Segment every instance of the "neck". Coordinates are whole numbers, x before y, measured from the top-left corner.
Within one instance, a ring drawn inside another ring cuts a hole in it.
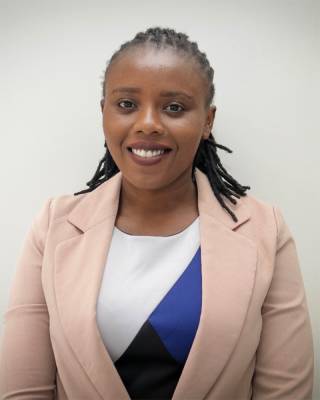
[[[197,188],[191,177],[191,173],[187,173],[179,177],[168,185],[159,189],[142,189],[133,185],[123,177],[120,196],[119,209],[119,213],[124,216],[129,216],[141,217],[156,220],[171,215],[182,214],[189,211],[193,211],[197,210]]]

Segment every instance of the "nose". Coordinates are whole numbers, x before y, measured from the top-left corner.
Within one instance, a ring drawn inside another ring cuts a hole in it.
[[[141,108],[136,115],[135,128],[135,132],[142,132],[146,134],[150,134],[154,132],[162,133],[164,129],[161,120],[159,113],[151,104],[150,106],[146,106]]]

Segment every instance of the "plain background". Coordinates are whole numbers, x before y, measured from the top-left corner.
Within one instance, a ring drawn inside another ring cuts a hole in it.
[[[34,216],[48,197],[69,194],[85,189],[105,151],[100,107],[101,81],[106,63],[122,43],[133,38],[136,33],[156,25],[184,32],[205,52],[215,72],[216,98],[217,113],[213,132],[217,141],[233,150],[232,154],[217,150],[226,169],[242,184],[251,186],[250,194],[280,207],[296,241],[312,321],[315,351],[315,377],[314,400],[320,399],[319,378],[320,297],[319,238],[319,155],[320,31],[320,1],[298,0],[239,1],[233,0],[187,2],[183,1],[96,1],[0,0],[0,66],[1,198],[1,257],[2,261],[0,294],[1,330],[11,281],[22,242]]]

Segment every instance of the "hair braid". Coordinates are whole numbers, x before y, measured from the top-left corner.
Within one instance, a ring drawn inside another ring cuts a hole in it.
[[[199,65],[208,83],[208,91],[206,101],[206,106],[209,107],[215,95],[215,88],[213,83],[214,71],[209,62],[205,53],[200,51],[196,42],[191,42],[186,34],[168,28],[152,27],[143,32],[138,32],[133,39],[124,43],[120,46],[119,50],[114,53],[108,63],[102,81],[102,101],[105,97],[105,83],[107,74],[111,65],[118,56],[124,53],[126,49],[133,48],[150,44],[158,49],[170,47],[189,55],[191,59],[195,60]],[[237,221],[237,217],[227,206],[224,201],[222,196],[226,197],[235,205],[236,201],[232,196],[239,198],[246,195],[246,190],[250,189],[250,186],[243,186],[236,181],[226,170],[223,166],[217,153],[217,147],[232,154],[232,150],[216,142],[211,132],[209,138],[200,142],[192,167],[192,178],[195,183],[194,171],[196,167],[203,172],[207,176],[215,196],[221,205],[230,215],[234,221]],[[105,141],[104,146],[106,150],[104,157],[100,161],[98,167],[92,179],[85,184],[90,188],[74,193],[76,195],[91,191],[120,171],[113,159]]]

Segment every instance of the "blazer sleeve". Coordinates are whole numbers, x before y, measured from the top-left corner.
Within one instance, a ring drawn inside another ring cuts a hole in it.
[[[279,208],[275,205],[273,209],[277,226],[277,244],[274,269],[271,283],[262,307],[262,331],[256,357],[256,364],[252,384],[252,400],[312,400],[314,365],[314,354],[312,332],[303,279],[301,274],[295,242]]]
[[[17,266],[9,292],[9,301],[6,311],[3,316],[3,331],[0,350],[0,399],[5,400],[32,400],[36,399],[47,400],[55,398],[55,387],[56,365],[49,335],[49,316],[41,281],[42,261],[49,224],[49,214],[52,198],[49,198],[35,217],[25,238],[18,259]]]

